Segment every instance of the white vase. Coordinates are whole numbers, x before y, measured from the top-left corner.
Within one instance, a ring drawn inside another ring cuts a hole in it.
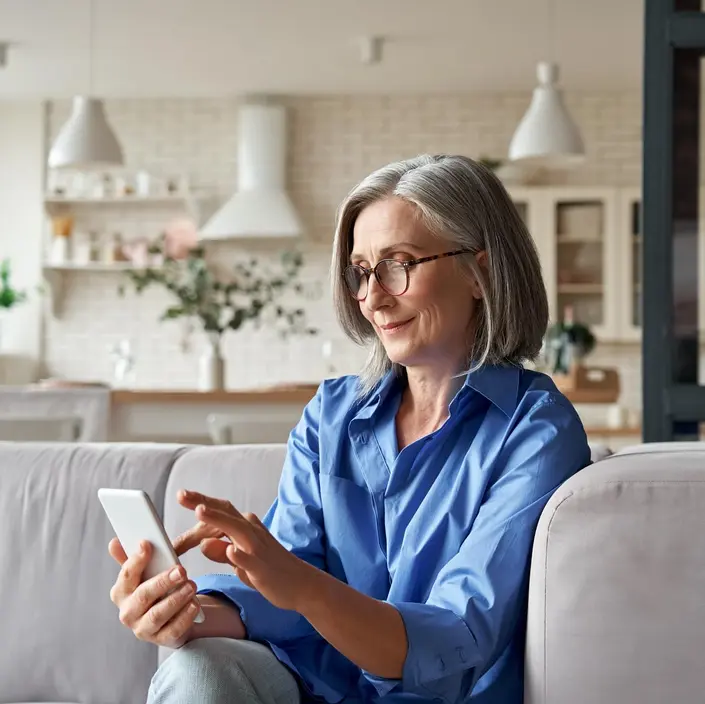
[[[213,333],[207,333],[207,343],[199,359],[198,387],[200,391],[214,391],[224,389],[225,365],[221,352],[220,345],[220,335]]]

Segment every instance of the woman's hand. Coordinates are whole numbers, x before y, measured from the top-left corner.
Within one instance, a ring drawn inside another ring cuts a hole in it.
[[[128,557],[119,541],[115,537],[109,544],[109,553],[122,566],[117,579],[110,592],[110,598],[119,609],[119,616],[121,623],[131,629],[138,639],[166,647],[178,648],[188,641],[193,624],[198,611],[198,600],[194,597],[196,589],[195,584],[186,578],[184,567],[177,567],[170,571],[162,573],[142,583],[142,576],[151,556],[152,546],[146,541],[142,543],[140,552]],[[176,588],[175,593],[168,594]]]
[[[181,555],[190,550],[200,545],[204,555],[213,561],[225,562],[218,546],[221,539],[226,537],[224,532],[217,528],[200,521],[173,540],[173,546],[177,555]],[[192,508],[186,497],[189,492],[181,490],[177,493],[177,501],[186,508]],[[212,499],[215,505],[221,506],[225,509],[230,503],[224,500]],[[217,543],[209,544],[209,539],[215,539]],[[212,552],[213,548],[217,552]]]
[[[274,538],[256,516],[250,513],[242,514],[228,501],[209,497],[199,493],[181,490],[177,496],[181,505],[194,511],[199,523],[194,529],[194,538],[190,541],[184,540],[184,544],[191,545],[196,535],[201,536],[208,530],[212,534],[204,539],[200,538],[202,553],[212,560],[230,564],[239,578],[247,585],[255,589],[274,605],[284,609],[297,610],[307,593],[307,586],[314,568],[288,551]]]

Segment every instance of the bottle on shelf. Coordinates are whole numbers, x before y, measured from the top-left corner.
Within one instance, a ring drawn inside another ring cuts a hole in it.
[[[50,260],[52,264],[57,265],[67,264],[71,259],[71,238],[73,227],[73,218],[69,215],[63,215],[52,218],[52,237],[50,255]]]

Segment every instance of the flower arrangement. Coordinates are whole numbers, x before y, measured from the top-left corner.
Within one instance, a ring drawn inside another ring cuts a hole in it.
[[[27,296],[26,292],[17,290],[12,286],[10,281],[11,273],[11,267],[9,259],[5,259],[0,264],[0,309],[9,309],[26,300]]]
[[[153,286],[164,287],[176,301],[162,313],[160,320],[171,320],[185,318],[198,321],[204,332],[219,339],[228,330],[237,331],[250,321],[257,327],[269,317],[269,321],[283,338],[292,333],[313,335],[318,331],[306,325],[304,309],[288,307],[284,304],[285,293],[305,294],[305,288],[297,279],[304,260],[299,252],[284,252],[281,256],[279,270],[275,272],[265,268],[256,258],[251,258],[248,264],[241,262],[235,263],[232,272],[227,276],[222,274],[206,261],[204,248],[199,246],[184,246],[183,242],[175,242],[163,236],[160,241],[150,246],[149,253],[164,262],[158,267],[146,267],[128,271],[127,275],[138,294]],[[125,289],[122,285],[119,292],[124,295]]]

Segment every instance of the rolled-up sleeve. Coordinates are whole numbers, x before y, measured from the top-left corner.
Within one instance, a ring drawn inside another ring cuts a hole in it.
[[[319,429],[321,406],[321,388],[305,409],[299,422],[289,437],[286,457],[276,499],[263,521],[275,538],[285,547],[300,558],[321,569],[325,569],[323,520],[319,484]],[[195,579],[199,594],[219,594],[233,602],[239,609],[250,639],[279,644],[313,634],[314,630],[305,618],[296,612],[275,607],[257,591],[247,586],[234,574],[207,574]]]
[[[492,474],[484,499],[470,531],[459,551],[440,571],[425,603],[392,603],[401,614],[406,630],[408,650],[401,680],[391,680],[365,675],[382,697],[391,691],[408,692],[449,702],[462,701],[508,646],[517,628],[524,619],[530,557],[535,530],[541,513],[552,494],[564,480],[591,462],[585,432],[572,406],[561,398],[547,397],[527,412],[512,431],[497,459],[489,469]]]

